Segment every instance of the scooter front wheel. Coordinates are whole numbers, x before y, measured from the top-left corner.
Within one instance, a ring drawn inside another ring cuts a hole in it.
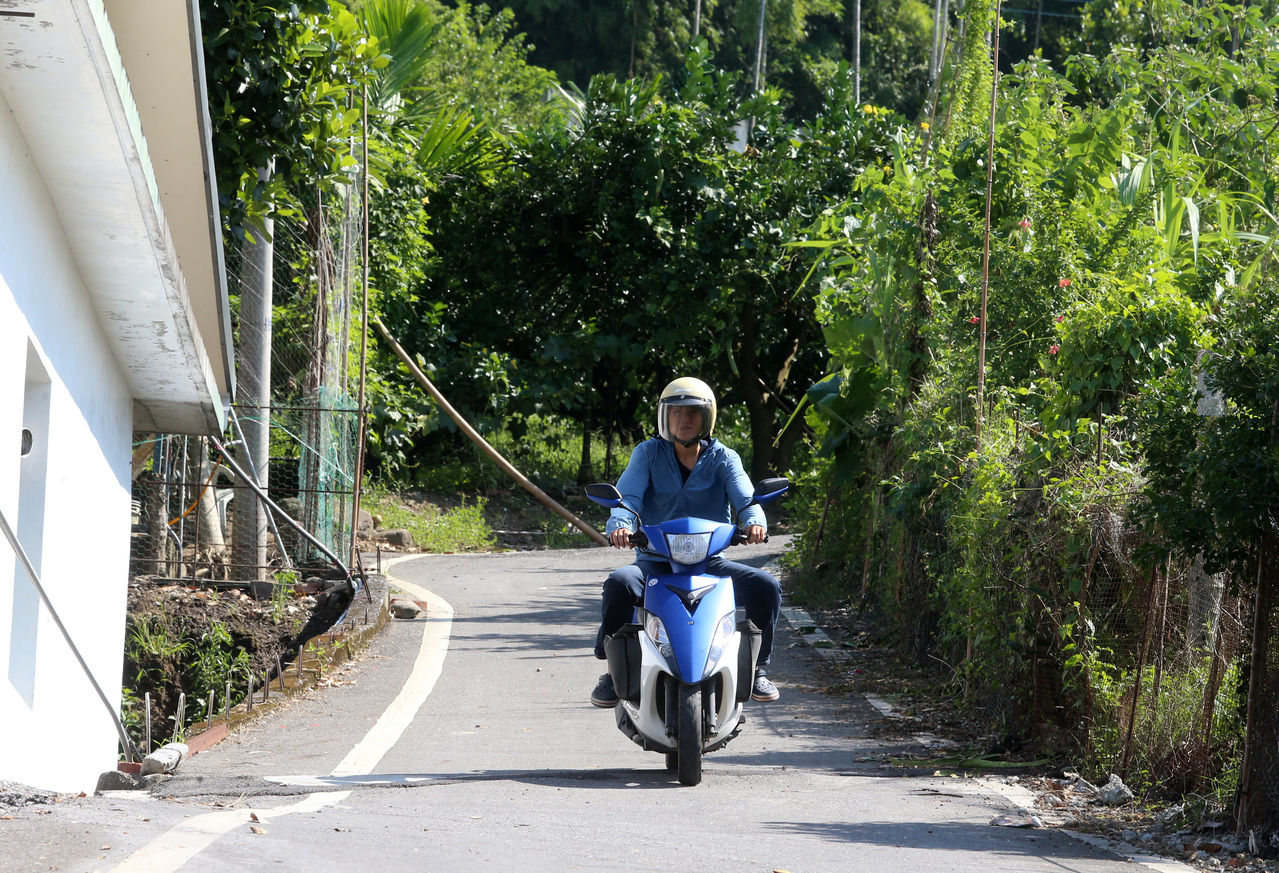
[[[702,731],[703,727],[702,706],[702,694],[700,686],[681,683],[678,687],[678,716],[677,763],[678,779],[682,785],[693,786],[700,783],[702,774]]]

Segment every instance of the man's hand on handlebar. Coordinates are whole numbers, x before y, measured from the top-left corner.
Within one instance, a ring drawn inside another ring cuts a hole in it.
[[[757,544],[765,542],[767,538],[765,528],[760,525],[748,525],[745,529],[746,543],[751,544]]]
[[[633,532],[626,528],[619,528],[609,533],[609,539],[612,546],[618,549],[623,549],[631,547],[630,538]]]

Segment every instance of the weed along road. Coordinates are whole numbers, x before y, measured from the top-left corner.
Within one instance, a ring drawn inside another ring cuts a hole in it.
[[[985,779],[944,779],[884,769],[875,756],[905,747],[869,736],[882,715],[861,698],[843,699],[819,694],[825,674],[817,653],[782,626],[771,674],[783,692],[779,702],[748,705],[746,726],[736,741],[707,757],[702,784],[683,788],[665,769],[662,756],[640,750],[617,730],[611,712],[592,707],[587,698],[602,668],[591,653],[602,578],[623,555],[597,549],[413,557],[392,566],[392,584],[429,603],[427,617],[392,623],[352,667],[331,677],[332,685],[296,700],[190,760],[153,796],[138,792],[112,793],[56,805],[48,815],[20,815],[4,823],[3,869],[99,871],[475,871],[484,870],[765,871],[1077,871],[1093,873],[1144,868],[1056,831],[991,827],[993,816],[1016,815],[1016,803]],[[736,558],[760,564],[776,546],[737,549]]]

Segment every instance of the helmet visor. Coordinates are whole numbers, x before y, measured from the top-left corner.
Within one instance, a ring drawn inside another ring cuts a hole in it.
[[[678,396],[663,399],[659,405],[659,434],[663,439],[687,444],[709,436],[711,425],[711,407],[704,397]]]

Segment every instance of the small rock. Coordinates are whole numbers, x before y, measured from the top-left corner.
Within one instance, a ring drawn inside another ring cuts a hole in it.
[[[402,529],[375,530],[374,539],[377,541],[396,548],[403,549],[411,549],[415,547],[412,535],[408,530]]]
[[[1170,823],[1183,814],[1184,810],[1184,803],[1164,809],[1156,816],[1152,830],[1157,833],[1162,833]]]
[[[169,781],[174,777],[168,773],[152,773],[147,775],[139,777],[138,782],[141,787],[145,789],[149,789],[158,784]]]
[[[1105,805],[1117,806],[1125,804],[1133,800],[1134,796],[1132,792],[1123,782],[1118,775],[1111,773],[1107,784],[1098,789],[1097,800]]]
[[[357,529],[360,534],[366,536],[372,533],[374,529],[374,518],[372,514],[362,507],[359,512],[358,523]]]
[[[138,782],[133,775],[117,770],[102,772],[97,782],[96,792],[119,790],[137,790]]]
[[[390,606],[391,612],[396,618],[403,619],[414,619],[423,611],[414,602],[406,600],[393,600]]]
[[[1127,829],[1122,830],[1120,835],[1123,840],[1127,842],[1132,842],[1137,839],[1137,834],[1134,830]]]

